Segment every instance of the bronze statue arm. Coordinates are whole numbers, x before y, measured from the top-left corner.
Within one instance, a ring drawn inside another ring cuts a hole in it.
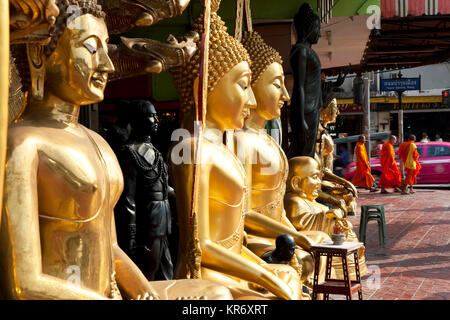
[[[7,250],[11,252],[3,257],[8,261],[2,261],[12,269],[0,276],[10,278],[5,280],[16,284],[14,296],[19,299],[30,299],[37,300],[41,299],[86,300],[98,300],[107,298],[92,291],[81,288],[63,279],[46,274],[42,272],[41,240],[40,235],[37,186],[37,176],[39,161],[39,156],[34,142],[14,132],[15,141],[9,141],[9,150],[7,158],[6,179],[5,201],[3,210],[3,214],[7,221],[10,232],[6,231],[2,234],[9,233],[8,238],[2,238],[1,246],[3,253]],[[9,246],[13,245],[13,249]]]
[[[144,275],[136,265],[125,253],[118,245],[117,240],[115,222],[114,218],[112,218],[112,235],[114,259],[115,263],[116,280],[121,292],[125,299],[138,299],[139,297],[143,297],[147,294],[149,295],[149,299],[159,299],[158,295]]]
[[[299,91],[299,106],[300,124],[302,124],[303,132],[308,131],[308,125],[305,119],[305,109],[306,99],[304,86],[306,81],[306,70],[307,52],[305,48],[300,47],[298,56],[299,74],[298,73],[299,79],[299,87],[297,88]]]
[[[340,209],[347,213],[346,205],[345,200],[336,198],[325,192],[321,191],[319,191],[319,198],[332,204],[336,206]]]
[[[133,254],[136,246],[136,205],[135,200],[137,177],[137,173],[134,161],[128,149],[125,149],[120,152],[119,160],[123,171],[124,181],[124,189],[120,200],[116,206],[115,210],[118,215],[117,219],[120,218],[119,225],[120,223],[121,232],[126,240],[126,242],[120,245],[124,246],[128,254]]]

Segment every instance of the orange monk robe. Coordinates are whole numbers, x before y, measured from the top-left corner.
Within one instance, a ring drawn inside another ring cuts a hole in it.
[[[382,167],[382,173],[379,180],[379,185],[384,188],[389,187],[400,187],[401,183],[401,174],[398,168],[395,160],[395,156],[394,149],[392,144],[386,141],[383,145],[380,155],[380,163]]]
[[[352,182],[355,186],[367,188],[371,188],[373,185],[374,180],[375,180],[371,174],[370,167],[368,162],[368,158],[365,146],[362,142],[357,142],[355,149],[356,163],[356,172],[352,180]]]
[[[418,161],[419,155],[417,151],[417,148],[413,141],[409,141],[401,144],[398,151],[400,160],[403,162],[405,170],[405,179],[404,183],[411,186],[417,183],[417,179],[416,178],[420,171],[421,166]]]

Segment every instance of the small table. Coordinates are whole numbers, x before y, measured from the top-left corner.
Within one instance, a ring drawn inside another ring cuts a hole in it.
[[[324,300],[329,300],[329,294],[338,294],[345,295],[347,300],[352,300],[352,294],[358,292],[359,300],[362,300],[362,290],[359,267],[358,250],[364,244],[359,242],[345,242],[340,245],[334,245],[332,242],[326,241],[318,245],[310,247],[312,252],[313,252],[315,261],[313,293],[312,300],[317,300],[317,293],[324,293]],[[343,275],[345,279],[331,279],[332,260],[333,256],[340,257],[342,258]],[[322,255],[327,257],[325,282],[320,284],[318,283],[320,262],[320,258]],[[356,277],[356,281],[351,281],[349,275],[349,270],[347,256],[353,253],[354,254]]]

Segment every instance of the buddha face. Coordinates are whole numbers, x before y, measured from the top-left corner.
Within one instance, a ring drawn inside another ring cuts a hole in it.
[[[315,161],[309,165],[305,169],[305,173],[306,177],[302,179],[301,188],[308,199],[312,200],[318,198],[321,185],[320,172],[318,163]]]
[[[317,44],[321,36],[322,36],[321,33],[320,27],[321,27],[319,19],[315,19],[310,26],[307,38],[309,43],[313,44]]]
[[[282,66],[278,62],[274,62],[267,68],[252,88],[254,92],[257,104],[257,107],[255,111],[258,115],[266,120],[271,120],[280,117],[281,113],[281,109],[283,106],[285,101],[289,101],[290,98],[285,86],[284,79],[284,74]]]
[[[336,121],[337,116],[339,115],[339,111],[337,107],[337,100],[335,99],[333,99],[328,106],[323,112],[323,118],[325,122],[330,123],[335,123]]]
[[[107,53],[108,34],[105,21],[90,14],[86,14],[76,18],[69,23],[59,41],[55,50],[46,62],[46,81],[45,86],[46,90],[61,99],[70,103],[82,105],[98,102],[103,100],[105,87],[108,79],[108,73],[114,72],[114,67]]]
[[[236,65],[221,78],[208,96],[206,120],[214,124],[214,126],[221,130],[233,130],[243,128],[245,118],[249,115],[249,109],[256,107],[256,101],[252,90],[250,86],[251,76],[251,72],[248,63],[244,61]]]
[[[291,175],[290,182],[293,191],[297,193],[301,197],[305,197],[312,201],[318,197],[321,185],[321,174],[319,164],[316,160],[310,157],[297,157],[291,159],[289,163]]]

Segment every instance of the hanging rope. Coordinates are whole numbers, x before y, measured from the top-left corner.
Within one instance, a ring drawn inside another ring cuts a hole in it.
[[[242,39],[242,24],[244,12],[244,0],[236,0],[236,10],[235,29],[235,36],[234,36],[240,43]]]

